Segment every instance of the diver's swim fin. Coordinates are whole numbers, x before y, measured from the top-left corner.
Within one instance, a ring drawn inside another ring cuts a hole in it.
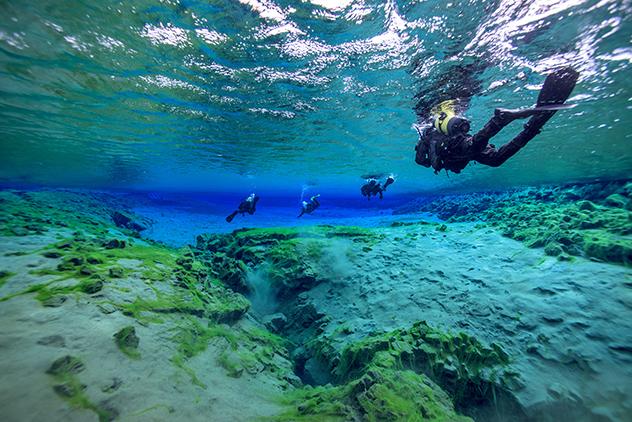
[[[548,104],[550,105],[545,105],[522,109],[503,109],[499,108],[495,110],[495,114],[504,117],[512,119],[510,120],[529,117],[536,114],[546,112],[562,110],[575,108],[577,104]]]
[[[579,74],[576,70],[569,67],[560,69],[548,75],[539,94],[536,105],[534,107],[523,109],[496,109],[494,114],[509,121],[516,119],[524,118],[536,115],[541,115],[542,124],[558,110],[569,109],[575,107],[575,104],[564,104],[575,87]]]
[[[548,75],[539,94],[536,105],[536,107],[557,104],[563,104],[569,97],[575,86],[580,73],[569,67],[565,68],[559,69]]]
[[[226,221],[229,223],[233,221],[231,220],[235,219],[233,218],[239,213],[236,211],[230,214],[230,215],[226,217]]]

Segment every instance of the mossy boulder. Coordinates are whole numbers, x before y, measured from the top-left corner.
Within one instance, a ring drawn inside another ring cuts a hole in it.
[[[46,372],[47,373],[53,375],[76,374],[84,370],[85,366],[81,360],[76,357],[70,355],[66,355],[54,361]]]
[[[137,350],[139,343],[139,339],[133,326],[128,326],[123,328],[113,335],[115,342],[120,350],[129,357],[136,358],[141,357]]]

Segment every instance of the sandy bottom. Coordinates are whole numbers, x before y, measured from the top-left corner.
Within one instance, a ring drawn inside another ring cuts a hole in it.
[[[340,346],[359,339],[374,331],[395,329],[422,320],[449,331],[464,331],[487,343],[496,342],[514,359],[513,369],[521,375],[521,385],[515,386],[516,395],[526,407],[542,407],[543,412],[566,412],[570,410],[547,408],[548,401],[568,398],[575,404],[578,400],[595,414],[602,414],[616,420],[632,420],[632,271],[621,266],[594,262],[579,258],[570,263],[544,256],[542,249],[530,249],[489,229],[476,229],[470,224],[451,224],[446,232],[435,231],[433,226],[413,226],[384,230],[386,237],[368,252],[357,253],[357,245],[340,243],[325,259],[338,280],[320,285],[306,294],[320,311],[334,318],[327,331],[331,334],[344,324],[352,334],[337,334]],[[572,414],[566,413],[562,420],[573,420]]]
[[[116,420],[135,421],[162,421],[166,420],[217,421],[251,420],[255,417],[276,414],[280,408],[275,399],[282,390],[278,380],[263,373],[254,375],[245,373],[239,378],[231,378],[217,362],[218,355],[229,345],[221,338],[212,341],[207,350],[189,360],[187,364],[206,387],[194,385],[187,373],[170,363],[177,346],[172,342],[173,330],[179,322],[177,315],[165,317],[163,323],[142,325],[117,311],[102,305],[107,299],[126,300],[121,296],[142,293],[142,281],[129,277],[120,281],[115,288],[107,287],[97,294],[70,296],[60,307],[44,307],[30,294],[15,297],[0,304],[0,361],[2,409],[2,421],[84,421],[99,420],[95,412],[70,406],[53,391],[54,379],[46,373],[52,362],[65,355],[77,356],[85,365],[85,369],[77,375],[91,401],[106,409],[115,409],[119,416]],[[30,285],[47,281],[46,277],[30,275],[28,271],[44,268],[54,268],[58,260],[44,258],[36,252],[56,239],[54,235],[14,238],[0,238],[0,267],[16,273],[0,290],[1,296],[21,291]],[[112,337],[119,329],[133,325],[140,340],[140,360],[129,359],[117,347]],[[4,256],[19,251],[29,254],[21,256]],[[250,324],[247,319],[239,324]],[[121,262],[129,266],[135,263]]]

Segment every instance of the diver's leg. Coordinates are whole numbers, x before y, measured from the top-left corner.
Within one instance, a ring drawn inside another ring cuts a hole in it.
[[[230,223],[238,213],[238,211],[234,211],[234,212],[230,214],[230,215],[226,217],[226,221]]]
[[[485,125],[482,129],[472,136],[471,145],[472,153],[475,154],[484,150],[488,144],[489,140],[496,135],[506,126],[514,120],[500,115],[501,114],[495,111],[495,114]]]
[[[555,112],[545,112],[532,117],[524,126],[524,130],[508,143],[497,149],[489,145],[477,155],[473,158],[478,162],[482,164],[494,167],[498,167],[514,155],[539,133],[544,124],[550,119]]]

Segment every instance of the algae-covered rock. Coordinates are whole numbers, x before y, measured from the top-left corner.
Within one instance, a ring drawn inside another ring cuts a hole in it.
[[[47,373],[52,375],[75,374],[79,373],[85,369],[85,365],[79,359],[75,357],[70,355],[66,355],[54,361],[46,372]]]
[[[81,289],[84,293],[89,294],[94,294],[102,290],[104,283],[102,277],[98,275],[96,275],[91,278],[85,281],[81,285]]]
[[[61,396],[68,398],[76,396],[86,390],[87,386],[83,384],[75,382],[66,382],[66,383],[54,385],[53,388],[54,391]]]
[[[402,420],[472,422],[470,418],[457,414],[447,394],[427,377],[409,370],[400,370],[385,368],[373,367],[358,379],[335,387],[329,386],[300,389],[286,395],[285,401],[290,406],[283,414],[271,419],[278,421],[324,420],[337,421],[362,420],[371,421],[393,421]]]
[[[631,203],[626,185],[621,182],[604,182],[563,187],[548,187],[519,189],[491,195],[485,194],[449,195],[418,203],[416,210],[433,213],[449,221],[484,221],[501,231],[504,235],[523,242],[529,247],[545,247],[544,253],[551,256],[585,256],[607,262],[626,264],[630,262],[628,251],[632,246],[632,215],[630,211]]]
[[[140,232],[148,228],[148,222],[144,221],[128,212],[122,211],[114,211],[112,214],[112,219],[116,226]]]
[[[123,328],[113,335],[114,338],[117,345],[122,352],[131,357],[137,358],[140,356],[137,350],[139,343],[139,339],[133,326],[128,326]]]
[[[544,249],[545,254],[549,256],[558,256],[564,253],[563,249],[562,248],[559,243],[555,242],[550,242],[548,243],[547,243]]]
[[[628,200],[629,199],[620,194],[612,194],[605,199],[605,204],[612,207],[623,208],[627,208]]]

